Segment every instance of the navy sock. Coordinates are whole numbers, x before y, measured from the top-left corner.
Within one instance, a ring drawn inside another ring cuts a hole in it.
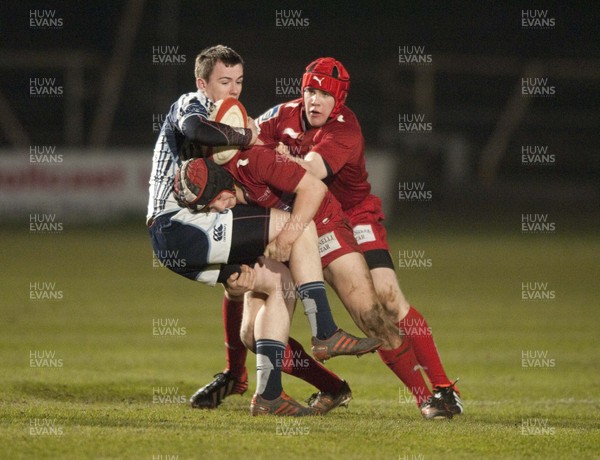
[[[256,393],[268,400],[273,400],[280,396],[282,390],[281,371],[286,345],[279,341],[268,339],[261,339],[256,341],[257,369],[257,386]]]
[[[298,287],[298,293],[304,307],[305,313],[311,326],[312,335],[322,340],[331,336],[338,328],[333,318],[326,294],[324,282],[319,281],[306,283]]]

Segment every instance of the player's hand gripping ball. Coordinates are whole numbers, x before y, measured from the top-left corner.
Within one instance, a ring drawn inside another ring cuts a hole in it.
[[[182,162],[193,158],[206,158],[211,157],[214,162],[219,165],[223,165],[232,159],[239,150],[236,146],[230,146],[210,147],[201,145],[196,141],[185,138],[182,146],[179,151],[179,157]],[[236,99],[231,96],[222,100],[217,101],[209,115],[208,120],[230,125],[233,128],[248,128],[247,113],[243,105]]]

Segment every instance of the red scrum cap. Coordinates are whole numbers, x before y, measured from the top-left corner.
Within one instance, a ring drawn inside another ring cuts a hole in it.
[[[331,113],[330,117],[335,117],[339,112],[346,99],[350,84],[350,78],[348,73],[344,66],[340,62],[333,58],[329,57],[323,57],[311,62],[306,68],[302,81],[302,91],[304,92],[305,88],[310,87],[322,90],[332,95],[335,100],[335,105]]]
[[[207,212],[210,204],[216,200],[222,191],[227,190],[235,194],[234,182],[233,177],[221,167],[217,165],[212,161],[204,158],[197,158],[184,161],[181,166],[176,172],[173,193],[176,200],[180,206],[188,208],[196,212]]]

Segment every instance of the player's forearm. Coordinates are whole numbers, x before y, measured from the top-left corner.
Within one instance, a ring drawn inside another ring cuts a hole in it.
[[[252,138],[252,130],[243,128],[234,128],[225,124],[208,120],[200,116],[190,116],[182,123],[182,131],[186,138],[205,146],[227,146],[231,145],[238,146],[246,146],[250,145]]]
[[[298,238],[314,218],[319,209],[327,191],[327,187],[322,182],[307,174],[306,174],[300,183],[296,190],[296,196],[293,209],[289,220],[284,226],[282,230],[283,238],[294,241]]]
[[[321,180],[325,179],[328,175],[327,168],[322,158],[318,153],[314,152],[309,152],[304,158],[296,157],[292,157],[294,161],[304,168],[308,172],[313,176]]]

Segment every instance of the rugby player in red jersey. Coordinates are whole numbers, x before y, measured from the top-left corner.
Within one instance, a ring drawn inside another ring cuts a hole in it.
[[[318,58],[308,65],[302,79],[303,97],[274,107],[263,114],[256,122],[260,131],[259,139],[265,144],[279,144],[279,152],[287,159],[297,163],[328,185],[330,191],[339,201],[353,228],[355,237],[369,266],[379,300],[394,319],[402,337],[402,345],[385,344],[378,351],[382,360],[412,391],[425,418],[450,417],[464,413],[455,383],[449,380],[444,370],[430,329],[422,315],[408,303],[399,286],[386,237],[381,200],[372,194],[365,165],[364,142],[360,125],[354,113],[345,105],[350,83],[349,74],[342,64],[333,58]],[[353,273],[345,272],[348,276],[347,280],[338,279],[335,283],[339,287],[349,284]],[[433,393],[429,390],[418,367],[424,370],[431,384]]]

